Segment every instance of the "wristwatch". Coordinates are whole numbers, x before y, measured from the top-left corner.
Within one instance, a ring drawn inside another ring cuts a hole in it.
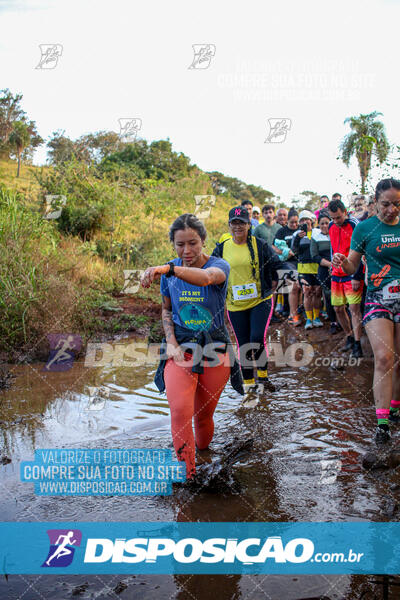
[[[168,277],[174,276],[174,263],[172,262],[167,263],[169,264],[170,268],[168,272],[167,272],[165,276]]]

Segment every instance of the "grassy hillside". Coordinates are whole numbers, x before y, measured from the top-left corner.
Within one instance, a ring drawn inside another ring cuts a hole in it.
[[[124,269],[142,269],[154,264],[161,264],[175,256],[168,238],[169,226],[178,215],[195,210],[194,194],[213,194],[209,176],[197,170],[191,175],[173,182],[148,180],[134,183],[126,179],[116,181],[80,165],[74,165],[69,171],[23,165],[21,178],[15,178],[16,162],[2,160],[0,165],[0,307],[3,318],[0,323],[0,352],[4,359],[27,360],[46,354],[48,333],[72,332],[79,333],[87,340],[102,331],[110,333],[133,329],[144,322],[114,312],[112,320],[103,318],[124,302],[120,294],[124,283]],[[228,209],[236,203],[236,199],[219,196],[206,224],[208,230],[207,251],[211,253],[216,241],[226,229]],[[67,204],[59,220],[44,220],[44,198],[47,193],[66,194]],[[140,305],[143,300],[159,302],[158,285],[148,290],[139,291],[133,299]],[[82,236],[80,226],[88,228]],[[78,234],[68,232],[75,227]],[[88,225],[88,215],[94,218]]]

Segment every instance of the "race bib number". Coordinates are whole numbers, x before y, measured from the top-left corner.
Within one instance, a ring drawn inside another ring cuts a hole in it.
[[[257,287],[255,283],[250,283],[243,285],[236,285],[232,286],[233,299],[236,301],[251,299],[258,297]]]
[[[383,299],[385,300],[389,300],[400,299],[400,280],[396,279],[391,282],[385,286],[383,288]]]

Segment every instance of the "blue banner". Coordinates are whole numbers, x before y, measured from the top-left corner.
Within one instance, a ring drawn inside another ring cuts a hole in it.
[[[112,523],[96,522],[2,522],[0,526],[0,566],[2,574],[181,574],[396,574],[400,572],[400,523],[375,523],[367,522],[345,523],[216,523],[138,522],[134,523],[116,522]]]

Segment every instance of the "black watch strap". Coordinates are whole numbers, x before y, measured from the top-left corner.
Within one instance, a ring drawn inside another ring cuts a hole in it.
[[[170,268],[168,272],[166,273],[166,277],[169,277],[174,276],[174,263],[172,262],[167,263],[169,264]]]

